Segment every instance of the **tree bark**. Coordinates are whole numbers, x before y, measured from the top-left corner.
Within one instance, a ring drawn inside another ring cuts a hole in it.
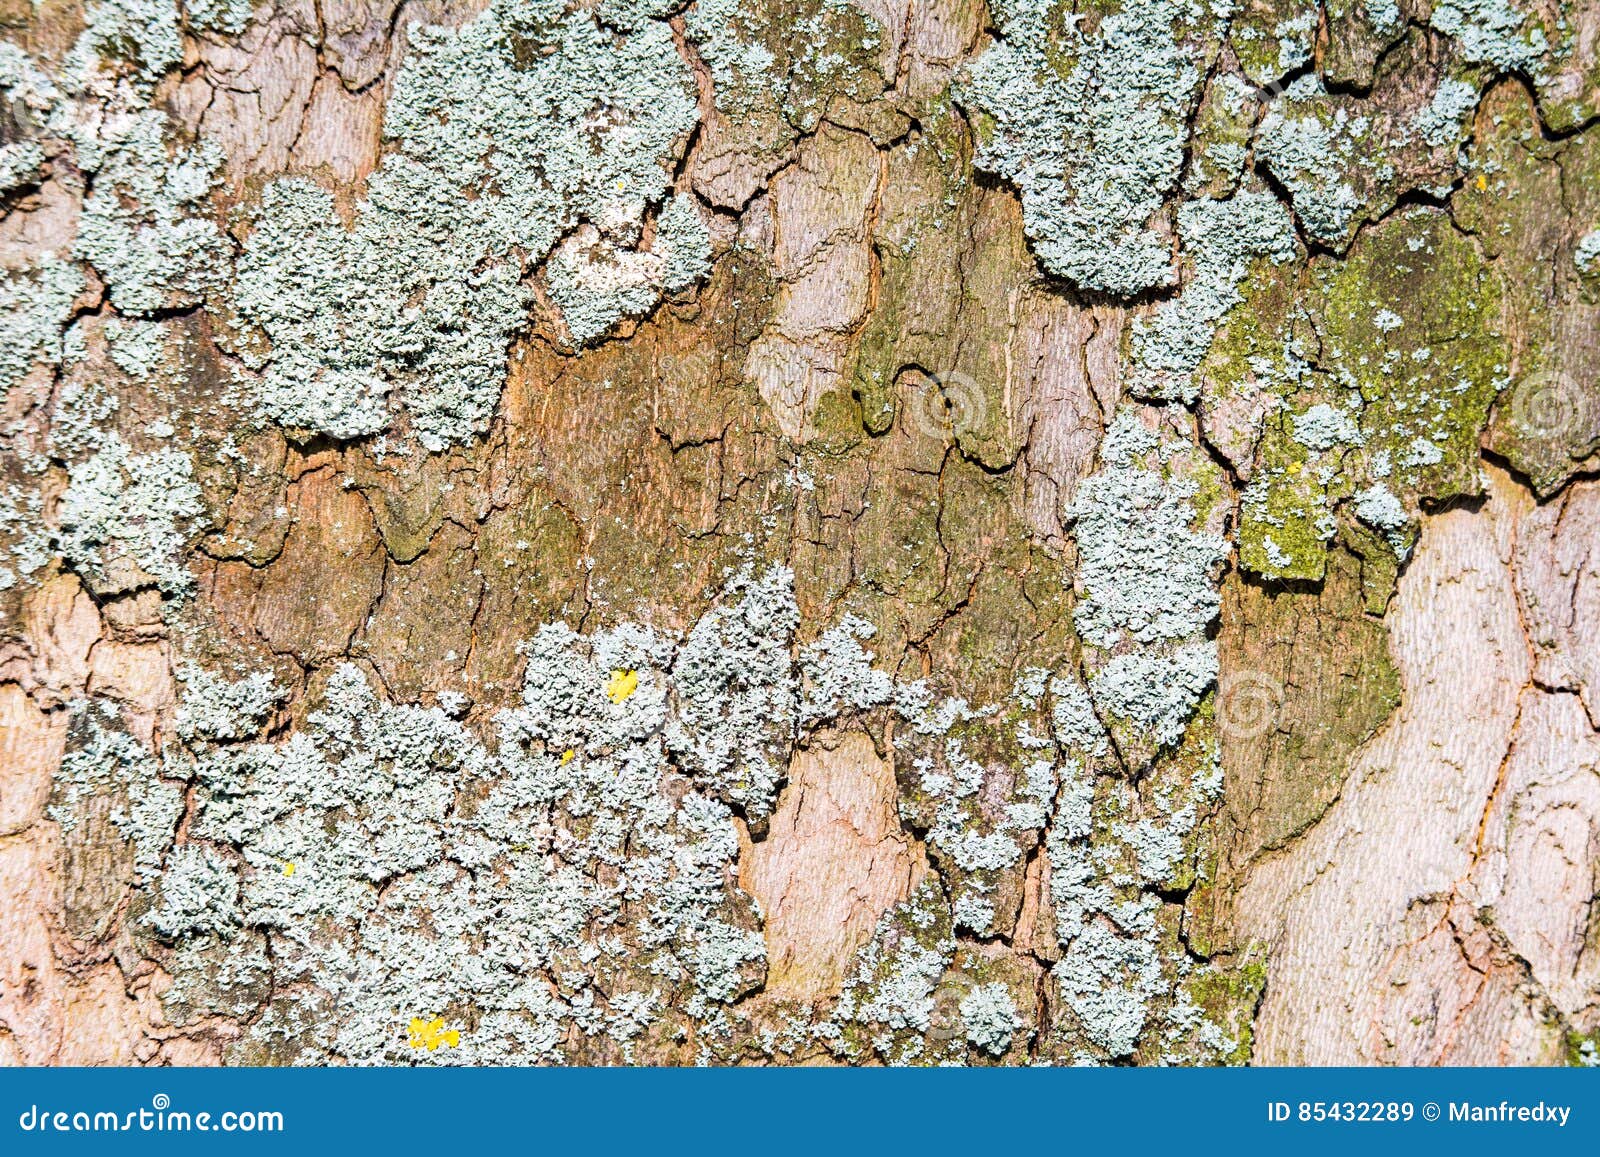
[[[282,3],[51,0],[0,5],[0,387],[0,1059],[7,1063],[937,1063],[1600,1064],[1600,659],[1600,137],[1599,9],[1589,3],[1367,7],[1274,0],[1219,18],[1162,0],[1103,3],[852,0]]]

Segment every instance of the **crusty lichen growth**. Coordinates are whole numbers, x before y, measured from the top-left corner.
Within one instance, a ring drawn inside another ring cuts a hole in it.
[[[442,709],[389,704],[353,665],[337,669],[306,725],[281,744],[250,742],[272,711],[277,693],[262,674],[234,682],[190,671],[174,744],[157,760],[120,732],[105,731],[63,769],[61,819],[70,824],[84,788],[111,784],[134,801],[128,828],[141,865],[160,868],[149,925],[177,951],[181,997],[190,1015],[205,1004],[198,940],[270,935],[274,998],[258,1012],[238,1059],[475,1063],[559,1059],[577,1036],[605,1035],[629,1055],[641,1031],[718,1034],[722,1007],[761,982],[765,952],[751,903],[727,882],[739,846],[727,799],[755,813],[770,806],[777,773],[771,761],[787,757],[797,687],[788,642],[796,622],[787,571],[737,579],[724,600],[681,641],[632,623],[587,637],[553,624],[530,642],[522,705],[501,714],[493,750]],[[449,1010],[464,1023],[459,1048],[417,1056],[406,1045],[405,1019],[417,1008]],[[172,846],[179,797],[168,781],[188,782],[195,792],[184,840]],[[630,695],[607,694],[609,674],[622,669],[637,676]]]
[[[682,289],[704,272],[710,246],[692,201],[674,200],[661,215],[655,248],[642,247],[641,230],[646,214],[667,204],[671,165],[697,118],[691,75],[664,20],[643,17],[624,35],[614,34],[588,9],[504,2],[459,29],[417,29],[386,109],[384,133],[397,146],[370,180],[349,226],[335,213],[331,195],[304,178],[277,182],[267,189],[245,246],[231,304],[245,328],[244,355],[261,376],[250,385],[265,416],[293,429],[349,438],[380,432],[397,404],[425,446],[436,451],[482,432],[503,388],[509,344],[528,325],[530,300],[523,280],[568,236],[547,270],[549,289],[576,344],[595,341],[622,317],[648,312],[664,289]]]
[[[883,28],[862,6],[847,0],[794,0],[753,4],[737,0],[697,0],[683,15],[685,33],[708,71],[719,124],[713,140],[702,143],[696,185],[719,205],[742,208],[790,157],[798,137],[816,132],[825,112],[843,124],[884,92],[894,67]],[[904,125],[903,116],[879,106],[872,111],[884,123]]]
[[[58,364],[63,358],[62,338],[73,302],[83,288],[83,276],[76,267],[54,256],[45,256],[34,268],[18,272],[7,271],[0,280],[0,389],[8,389],[22,378],[39,360]]]
[[[1193,272],[1176,298],[1163,302],[1153,316],[1136,323],[1133,338],[1133,392],[1145,397],[1193,404],[1200,390],[1195,374],[1210,350],[1219,325],[1244,299],[1240,289],[1253,263],[1265,258],[1280,266],[1297,253],[1290,215],[1276,198],[1267,192],[1243,191],[1224,201],[1204,199],[1188,202],[1179,213],[1179,233],[1191,257]]]
[[[95,142],[102,155],[93,194],[85,201],[75,253],[90,263],[107,282],[112,303],[125,314],[140,315],[193,306],[223,276],[230,251],[218,226],[209,214],[209,197],[222,160],[221,150],[208,144],[170,154],[164,114],[148,109],[117,134],[102,132]]]
[[[1075,619],[1080,636],[1097,654],[1090,687],[1099,708],[1144,740],[1165,746],[1177,743],[1192,712],[1216,676],[1216,651],[1205,634],[1220,608],[1215,574],[1228,549],[1221,536],[1205,528],[1209,511],[1198,509],[1195,501],[1215,470],[1168,430],[1144,424],[1161,418],[1130,409],[1118,415],[1101,446],[1102,469],[1084,482],[1069,511],[1080,556],[1075,580],[1082,598]]]
[[[498,714],[492,744],[459,719],[455,702],[425,707],[388,703],[354,665],[339,666],[320,693],[320,706],[283,740],[258,742],[282,694],[261,672],[233,681],[189,667],[173,741],[154,755],[116,726],[114,708],[87,707],[86,736],[60,773],[53,816],[72,829],[97,791],[130,801],[112,816],[141,874],[141,935],[176,979],[166,999],[180,1023],[213,1012],[249,1022],[233,1059],[367,1063],[491,1063],[634,1058],[641,1041],[700,1060],[733,1059],[744,1047],[742,1002],[761,987],[766,962],[759,909],[732,883],[742,841],[736,818],[769,811],[794,744],[813,728],[889,710],[906,725],[903,816],[926,835],[946,880],[888,916],[832,1008],[819,1009],[804,1037],[842,1056],[907,1062],[1012,1057],[1038,1048],[1029,975],[989,960],[976,947],[1016,919],[1026,858],[1048,840],[1061,849],[1085,839],[1104,865],[1138,864],[1134,890],[1189,878],[1187,837],[1199,798],[1163,786],[1134,821],[1081,831],[1078,788],[1058,804],[1060,783],[1109,749],[1077,678],[1030,670],[1004,705],[976,707],[880,672],[859,643],[871,629],[852,619],[797,653],[793,640],[799,619],[787,570],[737,573],[715,605],[681,638],[634,622],[586,634],[552,623],[528,642],[521,704]],[[1198,1013],[1180,1022],[1162,1012],[1188,966],[1154,947],[1131,1035],[1161,1049],[1207,1049],[1227,1035]],[[1095,1027],[1100,1003],[1126,1004],[1121,977],[1073,971],[1059,977],[1085,1024],[1075,1046],[1091,1056],[1124,1056],[1124,1038]],[[421,1009],[460,1027],[451,1049],[411,1049],[407,1027]],[[955,1007],[955,1029],[934,1014],[940,1000]]]
[[[61,529],[60,550],[65,559],[82,573],[92,587],[107,594],[154,585],[170,596],[186,592],[193,583],[183,558],[187,524],[202,510],[189,456],[178,450],[136,454],[119,438],[112,436],[102,448],[71,472],[70,485],[60,499],[58,517]]]
[[[1545,489],[1591,467],[1600,429],[1530,436],[1513,385],[1578,382],[1574,412],[1589,414],[1588,309],[1600,294],[1600,182],[1587,127],[1600,85],[1577,20],[1496,0],[1442,0],[1421,16],[1386,2],[1228,6],[1016,0],[904,30],[843,1],[497,0],[445,29],[395,17],[407,45],[381,83],[337,95],[384,103],[376,168],[353,186],[301,162],[302,131],[282,172],[229,172],[213,129],[256,130],[192,99],[223,72],[210,51],[254,18],[240,0],[101,0],[65,57],[0,45],[0,210],[18,213],[0,280],[0,383],[7,392],[0,590],[37,634],[42,573],[118,646],[190,656],[175,712],[119,681],[110,645],[89,652],[49,813],[59,824],[69,866],[68,931],[160,964],[168,1022],[204,1034],[228,1017],[232,1061],[435,1063],[832,1059],[894,1063],[1244,1063],[1266,966],[1214,921],[1234,836],[1276,847],[1317,820],[1399,692],[1379,616],[1428,506],[1476,491],[1480,435]],[[863,729],[890,764],[909,876],[837,991],[799,1009],[768,1001],[763,912],[735,881],[781,804],[791,758],[822,729]],[[1260,758],[1295,781],[1228,779],[1240,823],[1222,828],[1222,758],[1241,759],[1220,699],[1240,648],[1217,650],[1218,577],[1236,547],[1234,583],[1289,579],[1282,619],[1312,614],[1362,685],[1341,698],[1290,694],[1284,750]],[[778,301],[860,290],[860,310],[820,333],[835,360],[801,448],[778,436],[738,367]],[[808,204],[778,206],[787,166],[834,138],[819,178],[862,192],[844,266],[782,271],[766,255],[808,227]],[[217,654],[260,644],[284,667],[219,675]],[[339,513],[314,529],[297,506],[335,476]],[[325,35],[274,12],[285,48]],[[740,569],[728,559],[787,558],[798,571]],[[325,613],[326,639],[297,637]]]
[[[1151,0],[1106,8],[1092,33],[1080,26],[1087,16],[1053,0],[1015,0],[995,7],[1000,36],[974,63],[958,94],[976,114],[979,144],[975,165],[1013,181],[1020,190],[1028,233],[1044,268],[1086,289],[1124,296],[1171,283],[1174,275],[1169,242],[1161,230],[1167,198],[1177,184],[1183,162],[1186,121],[1204,75],[1207,52],[1196,49],[1212,32],[1210,17],[1187,5]]]

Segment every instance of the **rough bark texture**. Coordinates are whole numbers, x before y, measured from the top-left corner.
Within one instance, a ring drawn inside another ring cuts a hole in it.
[[[0,1061],[7,1063],[1600,1063],[1600,353],[1600,8],[1589,2],[1268,0],[1227,13],[1172,1],[538,0],[279,3],[49,0],[0,10]]]

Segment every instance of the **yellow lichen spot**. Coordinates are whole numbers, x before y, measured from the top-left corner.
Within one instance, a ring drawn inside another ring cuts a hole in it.
[[[1476,189],[1479,191],[1485,191],[1487,187],[1487,181],[1485,173],[1478,173],[1476,180]]]
[[[1301,467],[1301,463],[1297,462],[1290,462],[1286,468],[1288,473],[1292,475],[1300,473]]]
[[[568,749],[563,752],[560,761],[562,765],[569,763],[575,758],[575,749]]]
[[[442,1045],[449,1047],[458,1047],[461,1033],[456,1029],[445,1030],[443,1017],[428,1021],[418,1018],[411,1018],[409,1025],[408,1042],[411,1048],[426,1048],[430,1051],[434,1051]]]
[[[606,689],[606,694],[613,703],[620,704],[634,694],[637,689],[639,680],[636,670],[612,670]]]
[[[296,865],[293,861],[284,863],[283,870],[284,877],[292,877],[296,871]]]

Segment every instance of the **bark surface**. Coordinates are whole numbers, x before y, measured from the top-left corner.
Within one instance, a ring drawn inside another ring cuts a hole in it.
[[[242,0],[0,0],[0,1063],[1021,1063],[1600,1064],[1600,6],[1552,0],[1263,1],[1228,11],[1169,0],[745,0],[318,0],[251,7]]]

